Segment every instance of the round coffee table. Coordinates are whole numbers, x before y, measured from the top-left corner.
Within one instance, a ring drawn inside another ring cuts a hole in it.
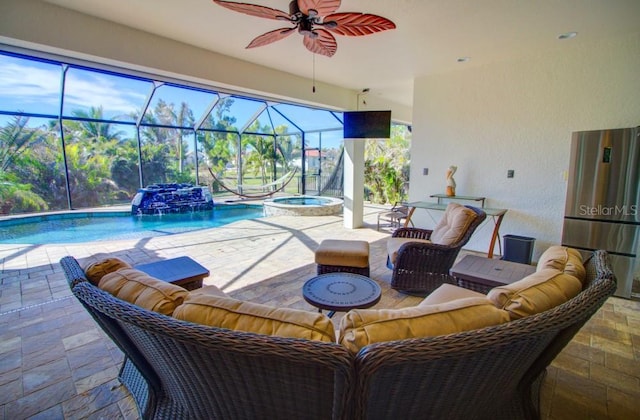
[[[365,308],[371,307],[380,300],[381,294],[381,290],[379,285],[368,277],[356,274],[341,272],[333,272],[314,277],[305,282],[302,290],[304,299],[312,305],[318,308],[320,313],[324,309],[330,311],[327,316],[332,317],[336,311],[349,311],[350,309]]]

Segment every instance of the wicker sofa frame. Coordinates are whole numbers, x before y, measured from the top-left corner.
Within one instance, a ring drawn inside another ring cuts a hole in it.
[[[66,256],[61,262],[74,294],[126,355],[119,378],[132,393],[144,418],[273,419],[361,419],[438,418],[457,419],[503,418],[524,419],[539,418],[539,395],[546,368],[579,330],[615,290],[616,284],[605,251],[597,251],[586,261],[587,284],[580,294],[567,302],[540,314],[492,327],[438,337],[403,340],[369,345],[353,356],[338,344],[266,336],[192,324],[147,311],[118,299],[90,284],[75,259]]]
[[[125,359],[119,375],[120,380],[131,392],[143,418],[195,419],[345,419],[350,417],[346,412],[353,388],[353,356],[340,344],[299,339],[274,337],[204,326],[178,320],[146,310],[118,299],[87,282],[83,271],[73,257],[64,257],[61,263],[74,294],[103,329],[125,354]]]
[[[387,266],[393,270],[391,282],[391,287],[405,292],[416,293],[430,293],[444,283],[457,284],[448,274],[462,248],[469,240],[476,229],[486,218],[486,213],[481,209],[470,206],[464,206],[475,212],[477,216],[459,241],[450,245],[443,245],[421,242],[409,242],[404,244],[399,248],[395,263],[392,264],[388,257]],[[429,240],[434,230],[404,227],[396,230],[392,233],[392,237],[420,239]]]
[[[615,291],[616,283],[605,251],[596,251],[586,260],[587,284],[580,294],[563,304],[542,313],[496,326],[445,336],[372,344],[361,350],[356,359],[356,376],[358,385],[354,398],[359,418],[374,419],[409,418],[486,419],[540,419],[539,399],[540,389],[547,367],[589,319]]]

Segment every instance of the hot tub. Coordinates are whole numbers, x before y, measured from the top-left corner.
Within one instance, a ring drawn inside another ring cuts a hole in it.
[[[289,196],[285,197],[281,197],[264,200],[264,216],[279,216],[283,215],[292,216],[319,216],[339,214],[342,211],[343,201],[344,200],[332,197],[310,196]]]

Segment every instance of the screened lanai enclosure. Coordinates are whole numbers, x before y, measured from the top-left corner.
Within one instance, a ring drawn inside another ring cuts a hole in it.
[[[0,214],[9,214],[86,208],[129,204],[139,189],[156,184],[179,183],[208,186],[215,200],[265,195],[277,191],[294,194],[342,196],[342,170],[341,165],[343,116],[341,112],[267,100],[143,73],[41,54],[33,55],[0,50]]]

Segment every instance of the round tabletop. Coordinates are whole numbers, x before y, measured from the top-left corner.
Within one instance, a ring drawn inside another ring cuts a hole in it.
[[[321,310],[324,309],[332,311],[347,311],[351,309],[363,308],[367,308],[372,306],[380,300],[381,294],[381,290],[379,285],[368,277],[356,274],[341,272],[334,272],[317,276],[306,281],[303,287],[303,297],[307,302]]]

